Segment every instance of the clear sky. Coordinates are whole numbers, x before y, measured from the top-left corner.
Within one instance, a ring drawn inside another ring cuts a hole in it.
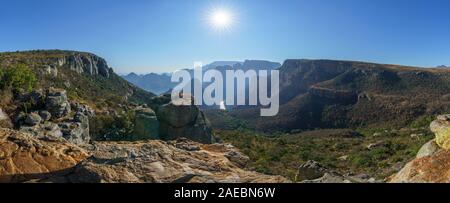
[[[0,0],[0,51],[9,51],[39,49],[63,49],[93,52],[107,59],[110,65],[119,73],[133,72],[164,72],[192,66],[194,60],[206,63],[217,60],[263,59],[281,62],[289,58],[335,59],[356,60],[422,66],[450,65],[450,1],[446,0],[217,0],[23,0]],[[215,8],[223,8],[233,14],[234,21],[227,31],[215,31],[208,20],[208,14]]]

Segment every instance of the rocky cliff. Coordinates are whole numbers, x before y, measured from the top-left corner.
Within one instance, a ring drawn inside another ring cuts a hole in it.
[[[28,134],[6,129],[0,129],[0,182],[16,182],[99,183],[163,183],[224,182],[228,183],[237,182],[255,183],[260,182],[290,182],[284,178],[277,176],[270,176],[261,174],[244,169],[249,159],[232,146],[224,144],[200,144],[184,139],[169,142],[159,141],[124,142],[96,142],[79,147],[69,143],[65,140],[48,137],[38,138]]]
[[[45,71],[49,73],[57,73],[59,69],[63,68],[67,68],[74,71],[78,73],[84,73],[90,75],[99,75],[108,78],[113,71],[107,64],[105,60],[94,54],[82,52],[52,50],[54,51],[36,51],[9,53],[0,53],[0,57],[4,65],[21,63],[32,64],[36,66],[40,66]]]

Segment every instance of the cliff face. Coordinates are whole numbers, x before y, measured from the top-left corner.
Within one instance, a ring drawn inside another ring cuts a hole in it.
[[[102,58],[90,53],[79,52],[69,51],[61,51],[56,50],[52,51],[35,51],[12,53],[14,52],[6,53],[0,53],[0,57],[3,64],[8,64],[25,63],[29,64],[45,66],[50,69],[67,68],[74,71],[78,73],[84,73],[90,75],[99,75],[108,78],[113,71],[107,64],[107,62]]]

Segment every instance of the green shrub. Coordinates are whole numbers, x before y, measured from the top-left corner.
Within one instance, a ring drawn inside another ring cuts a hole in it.
[[[0,68],[0,88],[3,89],[7,88],[11,88],[16,91],[31,91],[35,86],[37,82],[37,79],[35,74],[26,66],[22,64],[18,65],[6,68]]]
[[[101,141],[128,141],[132,139],[132,135],[134,128],[134,123],[135,113],[132,111],[124,113],[117,116],[103,115],[98,115],[91,119],[90,120],[90,131],[92,136],[94,140]]]

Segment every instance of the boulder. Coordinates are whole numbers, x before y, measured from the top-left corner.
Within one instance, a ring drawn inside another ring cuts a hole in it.
[[[79,145],[83,145],[84,144],[89,143],[90,139],[89,128],[89,124],[84,122],[64,122],[59,124],[59,126],[63,135],[63,137],[71,143]]]
[[[78,103],[71,103],[71,109],[75,110],[74,111],[82,113],[86,115],[91,118],[95,116],[95,111],[87,105],[82,104]]]
[[[27,115],[25,119],[25,124],[30,125],[28,126],[33,126],[37,125],[42,122],[42,118],[36,113],[31,113]]]
[[[54,123],[48,122],[47,122],[43,124],[39,124],[35,126],[21,126],[19,130],[20,131],[34,136],[38,138],[47,138],[51,139],[56,138],[62,138],[62,133],[58,125]]]
[[[166,140],[175,140],[183,137],[197,142],[209,144],[215,141],[212,131],[211,125],[205,116],[203,112],[201,112],[197,106],[193,105],[192,99],[183,99],[182,101],[177,103],[171,102],[167,104],[162,105],[158,107],[156,112],[158,119],[160,122],[159,134],[161,139]],[[162,97],[158,99],[159,102],[166,101]],[[179,103],[185,104],[180,106]],[[168,97],[171,95],[167,95],[164,97]]]
[[[133,140],[159,139],[159,122],[154,111],[150,108],[142,107],[138,107],[135,111],[135,118],[134,125]]]
[[[51,113],[47,111],[43,110],[44,111],[39,111],[39,115],[42,119],[44,121],[49,121],[51,118]]]
[[[161,122],[167,123],[167,124],[176,128],[181,128],[189,125],[195,123],[196,119],[199,114],[199,108],[193,105],[177,105],[172,102],[169,103],[161,106],[158,110],[158,117]]]
[[[435,139],[436,144],[440,147],[444,149],[450,149],[450,115],[442,115],[437,117],[437,120],[433,121],[430,126],[431,131],[435,134],[436,138]]]
[[[84,150],[74,145],[68,143],[64,140],[55,140],[39,139],[28,134],[6,129],[0,129],[0,182],[22,182],[37,179],[45,179],[54,176],[56,174],[61,175],[67,173],[66,169],[70,169],[80,162],[88,157],[88,153]]]
[[[439,151],[440,149],[438,145],[436,144],[435,140],[434,140],[429,141],[429,142],[422,146],[418,153],[417,152],[416,158],[420,158],[433,155]]]
[[[450,150],[442,150],[432,155],[423,157],[415,159],[407,164],[405,167],[396,174],[390,178],[389,182],[392,183],[450,183]]]
[[[58,89],[50,88],[47,93],[46,102],[45,101],[46,110],[48,110],[54,118],[61,118],[67,115],[71,112],[71,107],[68,101],[66,92],[67,91]]]
[[[299,166],[295,179],[296,181],[313,180],[322,177],[329,170],[319,163],[315,161],[310,160],[303,164]]]

